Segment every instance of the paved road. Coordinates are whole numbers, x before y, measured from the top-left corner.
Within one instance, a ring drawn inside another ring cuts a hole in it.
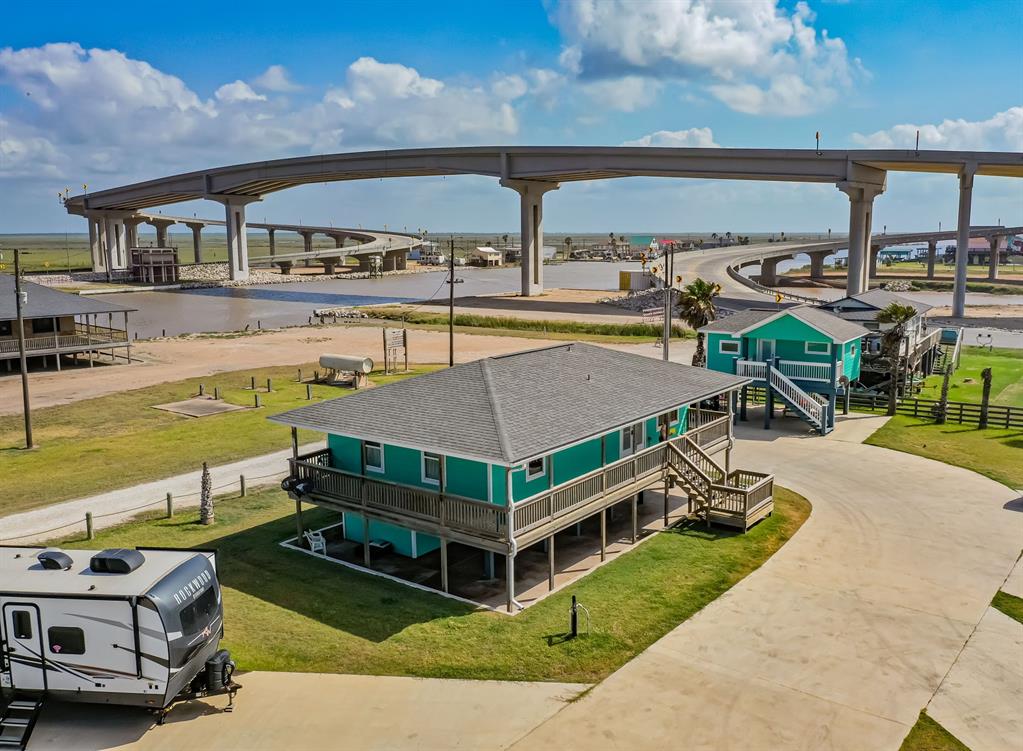
[[[799,533],[760,569],[513,747],[518,750],[559,748],[620,749],[758,749],[896,749],[954,663],[1019,555],[1023,531],[1023,506],[1011,490],[971,472],[918,457],[857,443],[885,418],[861,417],[843,421],[827,439],[742,426],[734,464],[775,472],[779,482],[813,500],[814,512]],[[1012,748],[1019,738],[1005,738],[1004,748]]]

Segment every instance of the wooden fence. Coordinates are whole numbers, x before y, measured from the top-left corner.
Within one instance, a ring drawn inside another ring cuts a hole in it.
[[[1013,407],[1004,405],[990,404],[988,408],[988,428],[1023,428],[1023,408]],[[896,413],[926,419],[935,419],[940,401],[926,398],[900,398],[896,408]],[[982,406],[978,403],[947,401],[946,423],[979,425]],[[859,393],[854,393],[850,395],[850,406],[873,411],[887,411],[888,396]]]

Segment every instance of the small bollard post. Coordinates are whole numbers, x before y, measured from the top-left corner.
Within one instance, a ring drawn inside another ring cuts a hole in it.
[[[570,621],[570,625],[571,637],[574,638],[578,636],[578,623],[577,602],[577,598],[573,594],[572,599]]]
[[[250,378],[250,387],[253,391],[256,389],[256,385],[255,378],[256,377],[252,376]]]
[[[134,333],[134,338],[137,342],[138,338],[138,333],[136,330]]]
[[[257,330],[261,330],[261,320],[257,320]]]
[[[300,367],[297,372],[298,374],[297,380],[300,384],[302,381],[302,371]]]
[[[313,380],[317,382],[319,381],[319,374],[317,370],[314,370],[313,376]]]
[[[166,518],[172,518],[174,514],[173,499],[173,494],[170,492],[166,492]]]
[[[255,393],[257,394],[254,394],[254,406],[259,409],[262,405],[261,404],[261,398],[259,393]]]
[[[166,337],[166,328],[162,329],[162,337]]]
[[[94,539],[93,515],[92,512],[86,512],[85,519],[86,525],[87,539],[90,540]]]
[[[245,498],[246,494],[246,479],[244,475],[245,474],[241,474],[239,478],[240,482],[240,496]]]
[[[312,385],[310,384],[306,384],[306,397],[307,401],[312,399]]]
[[[200,397],[205,395],[205,384],[200,382],[199,387],[199,395]]]
[[[214,399],[216,400],[220,400],[221,398],[220,392],[220,388],[221,387],[217,386],[214,389]]]
[[[272,380],[268,377],[266,383],[266,387],[267,393],[273,392],[272,391]]]

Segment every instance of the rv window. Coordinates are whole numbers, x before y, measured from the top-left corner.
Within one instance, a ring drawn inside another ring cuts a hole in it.
[[[192,602],[180,610],[180,618],[183,634],[193,634],[205,628],[216,608],[217,604],[216,591],[214,587],[210,587]]]
[[[14,637],[20,639],[31,639],[33,634],[32,625],[32,620],[30,611],[24,610],[18,610],[12,612]]]
[[[64,654],[79,655],[85,653],[84,633],[82,629],[74,627],[67,627],[55,626],[49,628],[47,632],[50,651],[55,654]]]

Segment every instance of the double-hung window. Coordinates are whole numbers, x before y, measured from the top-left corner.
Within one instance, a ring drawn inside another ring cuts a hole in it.
[[[364,462],[366,470],[376,472],[384,472],[384,454],[382,445],[378,442],[364,441]]]
[[[546,472],[546,457],[541,457],[532,460],[527,463],[526,472],[526,480],[531,481],[542,477]]]
[[[424,452],[422,455],[422,481],[427,484],[436,485],[440,485],[441,473],[441,457],[433,453]]]

